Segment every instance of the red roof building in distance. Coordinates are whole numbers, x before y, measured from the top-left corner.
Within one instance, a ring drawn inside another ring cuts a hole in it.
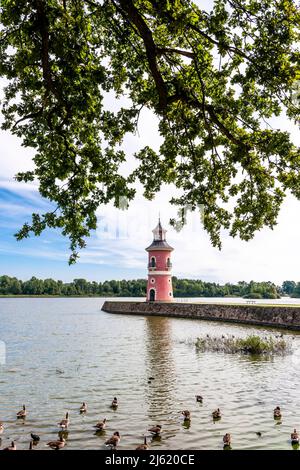
[[[168,302],[173,301],[172,276],[171,273],[172,266],[171,259],[171,253],[174,249],[166,242],[166,230],[162,228],[161,222],[159,218],[158,224],[153,231],[153,243],[145,249],[149,253],[148,260],[148,272],[147,295],[147,301],[150,302],[156,301],[157,302]]]

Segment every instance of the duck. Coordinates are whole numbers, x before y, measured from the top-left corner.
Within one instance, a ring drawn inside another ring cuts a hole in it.
[[[223,440],[224,446],[230,446],[231,442],[231,435],[228,433],[227,433],[223,436]]]
[[[191,415],[189,410],[184,410],[183,412],[182,410],[182,414],[184,417],[184,421],[190,421],[191,417]]]
[[[64,447],[65,445],[65,439],[62,437],[60,437],[60,439],[55,441],[51,441],[46,444],[46,446],[50,447],[51,449],[58,450]]]
[[[222,415],[221,416],[221,412],[219,408],[218,409],[212,412],[213,419],[220,419]]]
[[[17,413],[17,418],[23,418],[25,417],[27,413],[25,405],[23,405],[23,409],[18,412]]]
[[[200,395],[195,395],[196,401],[202,403],[203,401],[203,397]]]
[[[281,410],[279,406],[277,406],[274,410],[274,416],[275,420],[277,418],[281,418],[282,414],[281,416]]]
[[[10,446],[7,447],[2,450],[7,451],[13,451],[17,450],[16,443],[15,445],[14,441],[12,441]]]
[[[58,423],[61,428],[63,429],[67,429],[70,423],[69,414],[67,411],[65,419],[63,419]]]
[[[33,433],[31,433],[31,437],[34,442],[36,442],[40,441],[40,437],[37,435]]]
[[[295,428],[294,430],[291,434],[291,440],[292,444],[299,444],[300,438],[299,439],[299,434]]]
[[[116,397],[115,396],[111,404],[112,409],[113,408],[117,408],[118,406],[118,401]]]
[[[111,448],[115,448],[119,443],[121,438],[119,432],[117,431],[116,433],[115,431],[111,438],[108,439],[105,443],[105,445]]]
[[[144,436],[144,443],[138,446],[135,450],[147,450],[149,449],[149,445],[147,443],[147,438],[148,437]]]
[[[87,404],[84,402],[83,402],[81,407],[80,408],[80,413],[84,413],[87,412]]]
[[[106,425],[106,423],[107,419],[105,418],[104,417],[103,421],[99,421],[94,427],[99,431],[103,431],[105,429]]]
[[[152,433],[152,434],[156,436],[160,435],[162,427],[161,425],[158,425],[154,426],[148,429],[148,431]]]
[[[4,426],[3,422],[0,422],[0,433],[1,435],[4,431]]]

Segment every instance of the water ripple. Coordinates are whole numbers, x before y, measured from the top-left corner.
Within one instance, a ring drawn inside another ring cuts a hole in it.
[[[22,303],[15,299],[0,299],[1,340],[7,342],[7,364],[0,366],[1,397],[0,418],[5,424],[1,447],[6,446],[9,439],[15,439],[20,450],[28,448],[31,432],[39,434],[42,439],[37,449],[46,450],[45,443],[58,437],[59,428],[57,424],[69,410],[71,421],[65,449],[105,449],[105,440],[117,429],[121,435],[120,449],[134,449],[142,440],[149,427],[158,424],[162,424],[162,434],[160,439],[149,437],[151,447],[158,449],[223,449],[222,437],[227,432],[231,432],[233,449],[292,449],[289,439],[292,429],[300,425],[300,365],[291,361],[289,356],[258,360],[243,356],[215,353],[198,353],[193,345],[197,336],[231,334],[242,336],[258,331],[262,335],[270,333],[269,329],[183,319],[110,315],[100,311],[103,299],[78,299],[22,299]],[[300,335],[284,332],[296,351],[300,347]],[[95,433],[94,423],[107,417],[107,429],[102,433]],[[16,412],[25,404],[29,413],[25,420],[16,420]],[[281,405],[283,415],[280,423],[273,420],[273,408]],[[219,406],[223,414],[221,420],[213,422],[212,411]],[[182,420],[182,409],[190,409],[191,421],[188,425]],[[110,406],[113,396],[118,396],[119,408],[113,411]],[[83,401],[88,403],[87,414],[79,414],[79,408]],[[196,393],[205,397],[202,404],[196,402]]]

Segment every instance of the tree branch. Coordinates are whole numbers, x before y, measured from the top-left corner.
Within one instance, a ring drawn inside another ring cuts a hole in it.
[[[185,90],[177,90],[176,94],[168,98],[167,88],[158,67],[156,59],[158,53],[165,52],[169,52],[180,53],[189,57],[190,58],[194,58],[194,53],[182,51],[178,49],[158,48],[153,39],[152,33],[150,29],[131,0],[112,0],[119,12],[134,24],[143,40],[146,50],[146,54],[151,72],[156,85],[159,97],[159,106],[162,111],[172,102],[179,100],[194,105],[196,108],[205,109],[208,113],[212,122],[216,124],[222,134],[226,136],[230,141],[236,145],[245,147],[245,144],[234,136],[220,120],[217,115],[212,105],[203,104],[195,97],[191,98]],[[120,5],[121,9],[116,5],[116,1]],[[220,44],[217,41],[211,40],[218,44]],[[203,34],[210,39],[205,33]]]
[[[195,25],[193,24],[189,24],[189,27],[195,31],[205,38],[210,42],[218,47],[221,47],[220,43],[216,40],[212,38],[207,34],[201,30]],[[249,61],[249,62],[254,63],[253,59],[246,54],[242,51],[234,46],[229,46],[223,45],[224,49],[226,49],[229,51],[233,52]]]
[[[152,33],[148,26],[131,0],[116,0],[121,7],[121,13],[127,17],[136,27],[144,43],[149,66],[156,86],[159,97],[159,107],[162,112],[167,106],[167,88],[159,69],[156,58],[157,56],[157,48],[155,43],[153,39]],[[113,0],[113,4],[117,3]]]
[[[26,115],[16,121],[12,128],[12,130],[14,130],[18,124],[25,120],[39,116],[42,114],[42,109],[39,110],[39,111],[32,113]]]
[[[46,90],[54,95],[60,103],[62,99],[54,84],[52,79],[51,66],[49,58],[49,24],[47,16],[45,9],[45,0],[35,0],[35,4],[37,12],[37,27],[41,35],[42,41],[41,57],[43,76],[44,81]]]
[[[175,22],[174,18],[172,16],[169,11],[164,10],[162,13],[162,11],[160,2],[155,0],[151,0],[151,3],[153,7],[160,15],[164,14],[170,23],[171,22]],[[214,39],[206,33],[202,31],[199,27],[194,24],[188,24],[187,27],[189,27],[200,34],[210,42],[215,45],[219,47],[220,47],[220,43],[216,40]],[[252,58],[250,57],[242,51],[234,46],[222,46],[229,51],[234,52],[244,58],[251,62],[253,62]],[[194,9],[195,13],[199,12]]]
[[[155,50],[157,50],[157,54],[172,53],[178,54],[192,59],[195,57],[194,53],[189,51],[185,51],[177,49],[171,48],[161,48],[159,47]]]
[[[246,144],[234,136],[230,131],[220,120],[213,106],[199,101],[197,97],[189,95],[187,91],[183,89],[178,89],[176,94],[173,95],[168,98],[168,104],[176,101],[180,101],[193,106],[198,109],[200,109],[204,112],[205,111],[209,114],[211,121],[216,124],[221,133],[227,137],[233,144],[247,148]]]
[[[41,58],[42,62],[43,78],[47,89],[53,91],[53,84],[52,80],[50,63],[49,58],[49,27],[48,22],[45,11],[45,5],[43,0],[35,0],[36,7],[37,13],[37,21],[42,40],[42,45]]]

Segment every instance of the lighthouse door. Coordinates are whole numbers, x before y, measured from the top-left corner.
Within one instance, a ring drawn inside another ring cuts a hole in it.
[[[154,289],[150,289],[150,296],[149,300],[151,301],[155,301],[155,291]]]

